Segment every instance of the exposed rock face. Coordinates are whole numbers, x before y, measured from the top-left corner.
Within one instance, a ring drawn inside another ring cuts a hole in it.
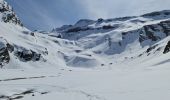
[[[4,39],[0,38],[0,67],[2,68],[5,64],[9,63],[10,59],[10,54],[9,56],[8,49],[6,43],[6,41]]]
[[[14,46],[10,45],[12,44],[7,43],[6,46],[7,44],[7,48],[10,53],[12,53],[14,50]]]
[[[161,21],[160,23],[151,25],[147,25],[143,27],[139,33],[139,39],[140,43],[141,43],[146,40],[157,41],[157,40],[161,40],[161,39],[166,37],[170,35],[170,20],[166,20],[168,21]],[[162,34],[157,34],[160,33]]]
[[[159,25],[163,28],[163,32],[167,35],[165,36],[169,36],[170,34],[170,20],[166,21],[162,21]]]
[[[9,63],[10,59],[10,53],[15,55],[19,60],[24,62],[33,61],[37,61],[41,60],[41,58],[43,59],[42,55],[32,50],[28,50],[24,48],[16,46],[17,45],[12,45],[8,43],[5,39],[1,38],[0,39],[0,68],[3,68],[3,66]]]
[[[109,25],[105,25],[101,28],[106,29],[113,29],[115,27],[110,25]]]
[[[26,50],[22,49],[24,50],[19,51],[21,50],[17,51],[15,51],[15,56],[17,56],[20,60],[25,62],[30,61],[39,61],[42,56],[40,55],[42,54],[39,54],[31,50]]]
[[[144,26],[142,31],[141,31],[139,35],[140,35],[139,40],[141,42],[146,41],[144,40],[148,40],[157,41],[160,37],[157,36],[153,33],[157,30],[154,29],[154,24],[153,26],[151,25],[148,25]]]
[[[163,53],[165,54],[169,52],[170,52],[170,41],[169,41],[166,46]]]
[[[155,45],[150,47],[145,51],[148,53],[157,47],[159,45]]]

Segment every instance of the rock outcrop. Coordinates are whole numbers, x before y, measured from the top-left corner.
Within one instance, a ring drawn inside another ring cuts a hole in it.
[[[169,41],[166,46],[163,53],[165,54],[169,52],[170,52],[170,41]]]
[[[9,56],[8,48],[6,44],[7,44],[5,40],[2,38],[0,38],[0,67],[2,68],[5,64],[9,63],[10,59],[10,54]]]

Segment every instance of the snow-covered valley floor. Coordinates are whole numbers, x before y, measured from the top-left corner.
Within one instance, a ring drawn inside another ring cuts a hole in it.
[[[8,69],[0,70],[0,100],[17,100],[15,99],[24,100],[170,100],[170,78],[168,77],[170,74],[170,68],[164,66],[150,67],[142,69],[130,69],[132,70],[127,69],[121,70],[123,69],[114,69],[110,70],[104,69],[100,70],[88,69],[73,69],[75,68],[67,69],[57,69],[51,68],[45,69]]]

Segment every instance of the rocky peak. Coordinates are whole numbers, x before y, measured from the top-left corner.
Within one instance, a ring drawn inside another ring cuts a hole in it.
[[[18,25],[23,26],[23,25],[13,10],[13,8],[9,5],[8,4],[6,1],[2,0],[0,0],[0,17],[2,18],[0,18],[3,22],[8,23],[13,23]]]

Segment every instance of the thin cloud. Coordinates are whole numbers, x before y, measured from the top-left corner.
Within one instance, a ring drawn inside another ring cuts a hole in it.
[[[80,19],[87,19],[108,18],[112,18],[116,17],[129,16],[138,15],[149,12],[160,10],[170,9],[170,0],[7,0],[13,7],[14,5],[14,9],[27,27],[33,30],[34,29],[38,29],[49,30],[55,27],[57,27],[66,24],[72,24],[79,20]]]
[[[153,11],[160,10],[170,9],[169,4],[170,4],[170,0],[138,0],[82,0],[84,1],[77,0],[82,7],[86,12],[90,18],[101,18],[99,17],[105,18],[109,18],[121,16],[139,15],[144,13]]]

